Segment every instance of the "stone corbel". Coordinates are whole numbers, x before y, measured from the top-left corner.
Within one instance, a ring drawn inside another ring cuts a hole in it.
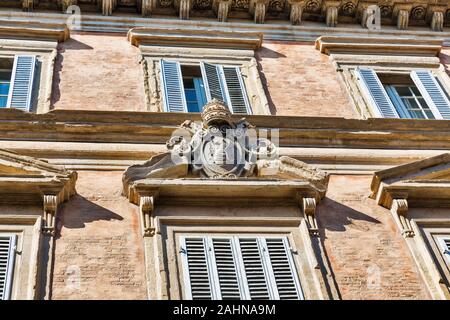
[[[111,16],[113,12],[116,8],[117,4],[117,0],[101,0],[101,10],[103,15],[107,16]]]
[[[265,22],[265,18],[268,7],[269,0],[252,0],[250,1],[249,10],[250,14],[254,16],[254,19],[255,23],[263,24]]]
[[[155,1],[156,0],[139,0],[138,4],[140,12],[143,17],[147,17],[151,16],[152,13],[155,6],[156,6]]]
[[[381,14],[380,7],[374,3],[372,4],[368,4],[363,7],[361,17],[361,26],[368,29],[373,30],[379,30],[381,27]]]
[[[155,200],[155,196],[149,196],[140,196],[140,207],[141,225],[142,233],[143,237],[151,237],[155,235],[156,231],[155,222],[155,218],[153,215],[154,206]]]
[[[399,3],[394,5],[393,14],[393,19],[396,19],[396,24],[398,29],[400,30],[404,30],[408,29],[409,21],[409,16],[412,8],[412,4],[407,4]]]
[[[444,13],[440,11],[434,11],[432,17],[431,21],[430,26],[433,31],[443,31],[444,19]]]
[[[341,1],[337,1],[333,0],[331,1],[324,1],[322,8],[322,12],[326,14],[325,15],[326,25],[329,27],[336,27],[338,22],[338,9]]]
[[[190,12],[192,8],[192,0],[176,0],[174,3],[176,10],[180,11],[179,12],[179,18],[183,20],[188,20],[190,17]]]
[[[230,0],[213,0],[213,9],[214,11],[217,15],[218,21],[222,22],[226,22],[228,17],[228,14],[230,10],[232,1]]]
[[[407,217],[408,207],[408,203],[406,198],[397,199],[395,198],[392,200],[391,211],[393,213],[394,217],[398,224],[401,231],[401,234],[405,237],[412,237],[414,236],[414,232],[411,226],[411,224],[408,218]]]
[[[304,0],[288,0],[289,4],[291,5],[290,14],[290,20],[292,25],[300,25],[302,19],[302,15],[305,2]]]
[[[310,233],[310,235],[315,236],[319,236],[319,234],[317,222],[315,214],[316,210],[316,199],[311,197],[310,198],[306,197],[307,198],[302,198],[302,208],[308,227],[308,229]]]
[[[56,216],[58,208],[58,203],[59,203],[57,195],[45,195],[44,193],[43,199],[44,215],[43,220],[44,224],[42,230],[43,234],[49,236],[54,236],[55,232],[55,226]]]
[[[62,11],[64,13],[66,13],[67,12],[67,8],[73,5],[77,5],[77,0],[60,0]]]
[[[22,0],[22,7],[23,11],[27,11],[29,12],[33,11],[35,5],[37,5],[37,1],[39,0]]]

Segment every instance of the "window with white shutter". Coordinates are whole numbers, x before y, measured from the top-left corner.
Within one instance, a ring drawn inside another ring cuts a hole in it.
[[[17,235],[0,235],[0,300],[10,300],[11,295],[13,276],[15,257],[15,251]]]
[[[254,299],[273,300],[303,299],[300,284],[287,237],[234,237],[182,237],[181,242],[181,252],[183,263],[187,297],[191,299],[235,300],[239,299],[246,300]]]
[[[187,112],[187,108],[185,95],[183,81],[181,71],[180,63],[176,61],[161,60],[161,79],[163,96],[164,106],[166,112]]]
[[[450,268],[450,235],[448,236],[442,236],[438,237],[438,240],[442,255],[443,255],[444,259]]]
[[[34,77],[36,65],[36,57],[31,55],[16,55],[14,61],[8,97],[7,106],[9,108],[13,108],[20,109],[24,111],[30,111],[32,103],[33,91]]]

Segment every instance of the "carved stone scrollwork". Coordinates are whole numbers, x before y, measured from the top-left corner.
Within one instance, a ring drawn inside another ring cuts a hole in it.
[[[61,0],[61,4],[62,12],[65,13],[67,12],[67,8],[73,5],[77,5],[77,0]]]
[[[42,230],[43,234],[47,235],[48,236],[53,236],[55,232],[55,223],[57,211],[58,203],[58,196],[54,195],[44,195],[43,197],[44,215],[44,225]]]
[[[103,15],[108,16],[112,15],[113,11],[116,9],[117,4],[117,0],[101,0],[101,10]]]
[[[291,4],[290,16],[290,20],[293,26],[294,25],[298,25],[301,23],[303,10],[304,6],[304,1],[293,0],[289,0],[290,6]]]
[[[23,11],[27,11],[29,12],[33,11],[35,2],[37,2],[37,0],[23,0],[22,3],[22,5]]]
[[[256,23],[262,24],[265,22],[265,18],[268,7],[268,0],[251,0],[249,7],[249,11],[254,17],[255,24]]]
[[[399,227],[401,228],[401,232],[404,237],[412,237],[414,236],[414,232],[412,228],[409,220],[407,217],[408,207],[408,203],[406,199],[393,199],[392,205],[391,208],[392,213],[393,213],[398,221]]]
[[[152,214],[154,207],[154,197],[152,196],[141,196],[140,199],[140,209],[141,219],[142,233],[144,237],[153,236],[155,235],[155,231],[154,218]]]
[[[409,12],[406,10],[399,10],[397,18],[397,28],[400,30],[405,30],[408,28],[409,20]]]
[[[314,198],[303,198],[302,201],[302,208],[308,227],[309,231],[312,236],[319,236],[319,234],[316,217],[315,218],[316,206],[316,199]]]
[[[336,27],[338,20],[338,7],[336,6],[329,6],[326,11],[326,25],[329,27]]]
[[[443,12],[434,12],[431,21],[431,29],[434,31],[443,31],[444,20],[444,16]]]

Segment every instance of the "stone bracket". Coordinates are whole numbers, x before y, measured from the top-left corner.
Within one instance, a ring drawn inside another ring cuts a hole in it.
[[[146,196],[140,196],[140,211],[141,225],[142,233],[143,237],[153,237],[156,233],[156,229],[155,218],[153,215],[154,205],[156,196],[152,195],[153,196],[144,195]]]
[[[301,202],[302,208],[307,224],[309,232],[311,236],[319,236],[319,234],[317,222],[315,214],[316,210],[316,199],[312,197],[304,197]]]
[[[117,0],[101,0],[101,10],[103,15],[107,16],[111,16],[114,10],[116,9],[117,5]]]
[[[324,1],[322,8],[322,12],[326,13],[325,14],[325,18],[326,24],[329,27],[336,27],[338,22],[338,9],[341,2],[342,1],[331,0],[327,0],[329,1]]]
[[[302,16],[305,3],[305,1],[303,0],[288,0],[288,1],[291,6],[290,13],[290,20],[292,25],[300,25],[302,20]]]
[[[217,15],[218,21],[222,22],[226,22],[228,18],[229,11],[231,10],[231,5],[232,1],[230,0],[213,0],[213,9],[214,11]]]
[[[55,232],[55,226],[56,216],[58,208],[58,203],[59,203],[57,195],[45,195],[45,193],[43,197],[44,217],[43,216],[44,223],[42,229],[43,234],[49,236],[54,236]]]
[[[396,199],[395,197],[392,201],[391,210],[398,225],[401,231],[401,233],[405,238],[410,237],[414,237],[414,234],[415,235],[410,222],[408,218],[407,217],[408,207],[408,203],[406,198]]]
[[[251,0],[249,6],[249,13],[254,16],[254,19],[255,23],[262,24],[265,22],[265,18],[268,7],[269,0]]]
[[[78,3],[78,1],[76,0],[60,0],[61,8],[63,13],[66,13],[67,9],[71,6],[73,5],[77,5]]]

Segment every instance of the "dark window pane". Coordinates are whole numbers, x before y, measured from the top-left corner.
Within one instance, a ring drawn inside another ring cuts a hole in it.
[[[0,83],[0,95],[8,95],[9,91],[9,85],[10,87],[9,83]]]
[[[0,81],[10,81],[11,79],[11,71],[0,71]]]
[[[189,101],[187,104],[188,112],[199,112],[199,108],[198,103],[194,102],[189,103]]]
[[[7,98],[8,97],[0,96],[0,108],[2,108],[6,107],[7,102]]]

